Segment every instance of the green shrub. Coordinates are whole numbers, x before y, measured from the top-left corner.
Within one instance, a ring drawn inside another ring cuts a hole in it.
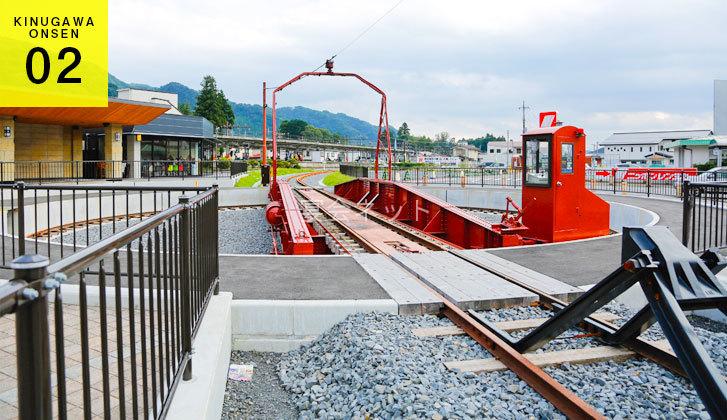
[[[709,161],[709,162],[701,164],[696,164],[694,165],[697,170],[701,172],[702,171],[707,171],[715,167],[716,167],[716,163],[711,161]]]
[[[218,161],[218,169],[222,170],[226,170],[231,168],[231,162],[230,158],[222,156]]]

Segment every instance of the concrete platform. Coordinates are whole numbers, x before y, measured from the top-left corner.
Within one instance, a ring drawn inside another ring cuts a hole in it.
[[[493,254],[574,286],[581,286],[597,283],[621,265],[621,244],[623,238],[619,235],[602,238],[582,241],[560,243],[529,247],[505,248],[489,251]],[[682,205],[679,201],[654,197],[650,198],[607,194],[598,194],[608,201],[623,203],[640,207],[653,211],[661,218],[656,225],[666,225],[680,239],[682,228]]]
[[[303,300],[370,299],[391,299],[388,295],[370,275],[350,256],[285,256],[248,255],[244,256],[220,256],[220,290],[232,292],[234,299]]]
[[[537,295],[528,291],[447,252],[428,252],[426,253],[398,253],[391,255],[401,266],[462,308],[480,310],[526,305],[538,299]]]

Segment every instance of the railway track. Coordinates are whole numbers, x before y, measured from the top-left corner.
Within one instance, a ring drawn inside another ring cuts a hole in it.
[[[490,329],[486,320],[474,311],[464,311],[430,284],[417,277],[418,282],[435,297],[443,302],[442,314],[448,318],[464,332],[488,350],[508,368],[515,373],[566,415],[575,418],[604,418],[601,414],[572,392],[559,383],[506,342]],[[304,175],[295,179],[304,189],[313,190],[343,207],[365,215],[367,219],[375,222],[393,232],[430,250],[445,251],[469,263],[537,295],[537,305],[554,313],[565,307],[568,303],[515,277],[510,273],[476,260],[456,246],[438,238],[427,235],[404,224],[388,218],[367,209],[365,205],[350,202],[327,191],[307,185],[304,180],[308,177]],[[630,351],[654,362],[680,376],[687,377],[678,359],[668,346],[655,342],[647,341],[638,337],[625,343],[624,347]],[[598,337],[609,337],[619,328],[610,320],[590,315],[577,325],[584,333],[572,338]],[[339,226],[351,237],[364,244],[368,251],[391,256],[391,249],[367,242],[365,237],[355,230],[343,224]],[[327,214],[334,219],[335,215]],[[617,352],[619,348],[612,348]]]
[[[574,393],[558,382],[478,321],[473,315],[459,308],[456,303],[447,298],[422,280],[417,279],[422,287],[443,303],[442,314],[448,318],[458,327],[503,362],[506,366],[567,416],[573,418],[605,418],[597,410],[588,404]],[[376,214],[367,211],[365,215],[390,230],[398,234],[404,239],[417,242],[428,249],[456,252],[456,247],[437,238],[433,238]],[[311,175],[296,176],[297,182],[305,189],[312,190],[333,200],[350,209],[361,213],[366,211],[354,203],[347,202],[326,191],[309,186],[303,180]],[[379,246],[349,227],[348,234],[362,243],[371,251],[389,256],[392,252],[391,247]],[[330,211],[321,210],[331,216]],[[341,227],[346,227],[346,223],[341,223]],[[310,201],[310,197],[306,197],[306,201]]]

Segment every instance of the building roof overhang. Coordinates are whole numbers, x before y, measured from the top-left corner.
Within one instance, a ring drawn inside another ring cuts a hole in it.
[[[107,124],[134,125],[147,124],[167,111],[171,106],[159,104],[132,101],[115,98],[108,98],[108,107],[0,107],[0,115],[14,117],[16,122],[32,124],[42,124],[72,126],[77,126],[86,128],[101,127]]]

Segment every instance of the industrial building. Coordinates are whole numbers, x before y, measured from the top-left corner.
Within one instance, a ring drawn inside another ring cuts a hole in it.
[[[646,165],[655,158],[655,153],[659,153],[665,166],[688,166],[708,160],[708,153],[707,149],[688,152],[678,144],[674,144],[675,141],[685,140],[703,137],[713,134],[710,129],[698,130],[648,131],[614,133],[599,144],[604,148],[604,164],[614,166],[620,164]]]

